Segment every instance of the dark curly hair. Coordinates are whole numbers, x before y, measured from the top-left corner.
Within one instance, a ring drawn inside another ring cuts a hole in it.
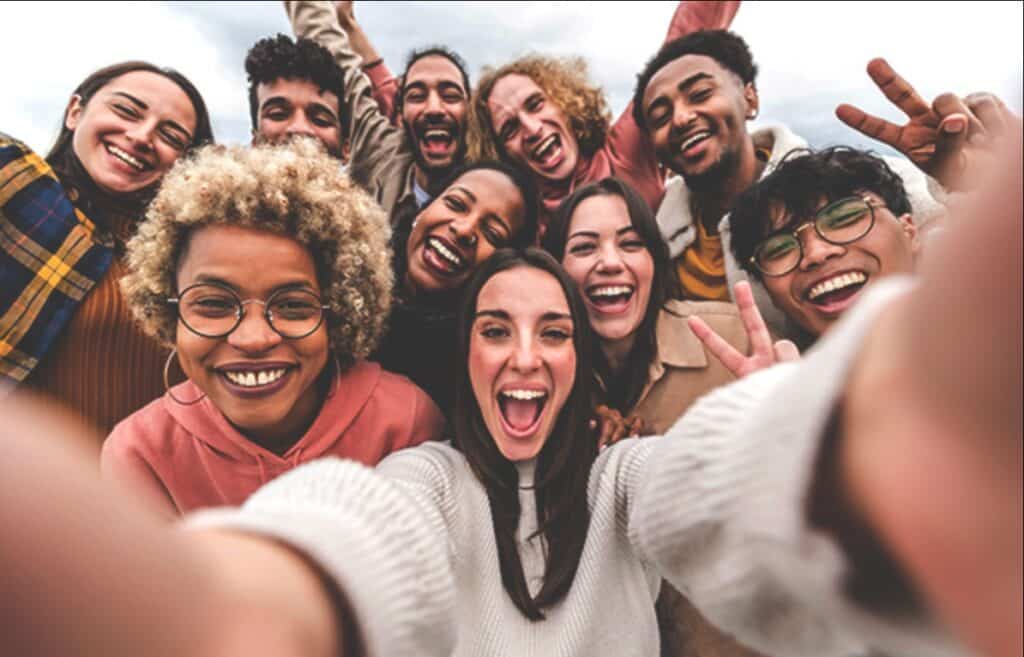
[[[638,75],[633,97],[632,113],[636,123],[642,128],[646,128],[643,104],[643,96],[652,77],[669,63],[687,55],[704,55],[713,59],[723,67],[736,74],[744,84],[754,84],[758,70],[748,46],[741,37],[728,30],[701,30],[665,43],[647,63]]]
[[[245,65],[249,86],[248,90],[251,122],[254,132],[258,126],[258,109],[257,89],[260,84],[270,83],[278,79],[301,80],[312,82],[320,89],[332,92],[338,97],[342,137],[347,136],[348,122],[348,109],[342,101],[344,80],[343,73],[328,50],[314,41],[302,38],[295,41],[283,34],[258,40],[246,54]]]
[[[810,149],[797,149],[788,154],[774,171],[740,195],[729,216],[732,251],[738,263],[752,276],[760,281],[762,275],[750,262],[754,249],[768,235],[779,230],[791,230],[814,215],[824,202],[829,203],[861,192],[871,192],[879,196],[893,214],[898,216],[911,212],[911,206],[903,181],[882,158],[870,152],[843,146],[837,146],[817,151]],[[771,216],[780,210],[787,219],[783,227],[772,226]]]

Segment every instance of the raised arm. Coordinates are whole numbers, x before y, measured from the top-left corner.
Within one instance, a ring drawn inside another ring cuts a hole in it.
[[[397,118],[394,113],[395,95],[399,86],[397,81],[355,17],[354,0],[335,0],[335,6],[339,24],[348,36],[352,49],[362,60],[362,69],[370,80],[373,87],[373,95],[383,114],[391,119],[393,123],[397,123]]]
[[[926,257],[919,283],[881,282],[799,362],[771,368],[711,394],[684,416],[638,468],[636,495],[630,499],[630,535],[638,549],[714,620],[768,654],[841,654],[866,647],[890,654],[962,655],[961,644],[990,657],[1008,657],[1021,654],[1022,581],[1021,306],[1021,135],[1018,131],[996,171],[981,172],[990,181],[957,212],[973,218],[953,225],[948,236]]]

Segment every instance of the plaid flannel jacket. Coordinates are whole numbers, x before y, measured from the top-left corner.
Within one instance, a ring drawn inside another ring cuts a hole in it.
[[[72,317],[79,303],[108,270],[113,258],[113,246],[96,234],[96,225],[72,204],[59,180],[45,160],[22,143],[0,132],[0,390],[25,380],[49,349]]]

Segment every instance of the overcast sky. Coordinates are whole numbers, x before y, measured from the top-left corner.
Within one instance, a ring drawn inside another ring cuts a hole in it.
[[[930,100],[942,92],[995,91],[1020,113],[1024,14],[1022,2],[849,2],[745,2],[732,27],[748,41],[760,68],[761,120],[783,120],[816,145],[866,142],[833,118],[834,105],[846,100],[893,119],[900,116],[872,86],[863,69],[872,56],[884,56]],[[248,141],[249,125],[243,62],[247,49],[260,37],[291,31],[279,2],[45,2],[4,2],[0,4],[0,21],[6,28],[0,44],[0,65],[5,89],[0,100],[0,129],[45,152],[54,138],[70,91],[92,70],[123,59],[144,59],[179,69],[198,85],[212,111],[216,138],[222,142]],[[465,57],[475,80],[482,66],[502,63],[528,51],[582,55],[590,63],[592,78],[603,86],[617,115],[630,99],[635,75],[662,41],[675,2],[358,2],[355,13],[393,70],[399,72],[410,48],[435,43],[449,44]]]

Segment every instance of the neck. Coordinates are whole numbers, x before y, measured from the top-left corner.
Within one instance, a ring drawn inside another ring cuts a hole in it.
[[[605,357],[612,374],[616,374],[622,371],[626,363],[635,342],[635,332],[623,338],[616,340],[601,340],[601,349]]]
[[[760,177],[766,164],[757,158],[753,140],[748,136],[739,154],[736,165],[730,173],[705,186],[691,187],[691,209],[696,219],[699,220],[709,234],[717,234],[719,220],[730,211],[739,195],[754,184]]]
[[[297,400],[295,405],[285,418],[276,424],[253,431],[239,428],[240,432],[253,442],[279,456],[284,454],[304,436],[320,413],[330,385],[330,377],[322,377]],[[333,376],[334,368],[329,366],[325,369]]]

